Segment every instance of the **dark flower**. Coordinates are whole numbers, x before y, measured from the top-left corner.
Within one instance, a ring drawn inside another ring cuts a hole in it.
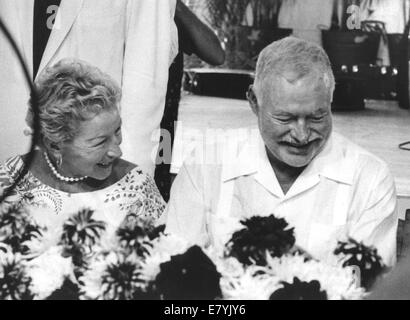
[[[184,253],[184,254],[173,256],[171,260],[160,265],[160,272],[156,278],[156,287],[162,299],[169,300],[212,300],[221,297],[221,291],[219,282],[221,277],[212,261],[203,252],[199,246],[193,246]]]
[[[93,252],[92,246],[97,243],[101,236],[101,234],[105,229],[105,223],[103,222],[92,219],[93,211],[85,208],[69,218],[63,225],[63,231],[61,239],[61,243],[63,246],[63,257],[72,257],[73,265],[75,266],[74,273],[77,278],[81,277],[88,265],[88,261],[91,257]]]
[[[227,245],[227,254],[238,259],[242,263],[248,265],[255,263],[258,265],[266,265],[266,253],[268,252],[274,257],[280,257],[291,250],[295,243],[293,228],[288,229],[288,224],[285,219],[279,219],[272,215],[268,217],[256,216],[240,222],[246,227],[234,233]]]
[[[74,244],[69,246],[65,245],[63,249],[62,256],[66,258],[70,257],[72,258],[72,262],[74,266],[74,274],[78,280],[82,276],[87,269],[89,264],[89,260],[92,258],[93,252],[88,248],[83,245],[79,244]]]
[[[117,253],[117,262],[115,263],[109,264],[102,277],[103,297],[106,300],[130,300],[134,299],[135,295],[142,292],[143,284],[144,281],[140,279],[140,270],[138,264],[132,259],[128,259],[126,255],[122,253]]]
[[[327,300],[327,295],[326,291],[322,291],[321,287],[319,282],[315,280],[310,282],[304,282],[295,277],[292,283],[282,282],[283,286],[284,287],[277,290],[270,296],[270,300]]]
[[[162,234],[164,233],[165,229],[165,225],[161,225],[156,227],[148,231],[148,236],[150,240],[151,241],[157,238]]]
[[[27,249],[24,244],[25,241],[28,241],[41,236],[41,228],[33,222],[29,214],[22,206],[18,205],[12,205],[4,211],[0,213],[0,242],[10,246],[14,252],[18,252],[25,253]]]
[[[14,257],[13,258],[0,265],[0,300],[32,300],[34,296],[31,292],[29,288],[32,280],[26,273],[24,267],[19,260]]]
[[[150,223],[140,218],[135,214],[128,214],[117,231],[117,235],[119,238],[121,246],[129,252],[130,254],[133,250],[139,257],[144,257],[148,252],[147,246],[151,246],[150,245],[148,234],[149,234],[150,230],[154,228]]]
[[[80,290],[78,286],[69,279],[65,277],[62,287],[54,291],[50,296],[45,299],[47,300],[79,300],[80,294]]]
[[[343,255],[347,257],[347,258],[343,264],[343,266],[355,266],[359,267],[360,271],[361,281],[361,286],[365,288],[366,290],[370,290],[380,275],[388,271],[388,268],[384,264],[381,257],[378,254],[377,249],[373,247],[369,247],[350,238],[349,238],[347,242],[340,242],[339,240],[337,247],[334,252],[335,255]]]
[[[154,282],[150,282],[145,285],[145,287],[136,287],[134,291],[133,298],[133,300],[160,300],[160,296],[157,290]]]
[[[93,211],[89,209],[85,209],[80,211],[76,214],[71,217],[63,224],[62,244],[68,246],[83,245],[88,247],[92,247],[100,238],[102,233],[105,229],[105,222],[99,221],[92,219]]]

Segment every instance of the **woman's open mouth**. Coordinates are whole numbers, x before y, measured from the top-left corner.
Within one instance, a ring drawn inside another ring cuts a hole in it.
[[[102,167],[100,168],[106,169],[110,168],[112,166],[112,162],[108,162],[110,163],[98,163],[97,166]]]

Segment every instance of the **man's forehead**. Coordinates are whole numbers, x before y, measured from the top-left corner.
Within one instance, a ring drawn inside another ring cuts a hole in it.
[[[329,106],[324,104],[322,105],[318,105],[314,104],[310,105],[299,105],[281,104],[277,104],[279,105],[272,106],[269,113],[275,115],[294,116],[298,115],[303,116],[317,115],[321,115],[330,111]]]
[[[302,79],[298,80],[294,83],[290,83],[283,79],[264,89],[264,105],[273,111],[278,112],[286,112],[295,108],[301,108],[310,113],[314,113],[322,111],[326,111],[330,108],[331,102],[331,96],[328,88],[322,83],[315,82],[308,79]]]
[[[312,73],[301,76],[301,75],[295,72],[287,72],[285,73],[271,76],[269,81],[265,82],[268,85],[270,85],[272,90],[279,88],[284,89],[288,89],[286,88],[292,89],[303,88],[315,90],[325,88],[327,89],[327,84],[324,80],[323,76],[316,73]]]
[[[295,84],[302,81],[306,78],[308,78],[308,74],[307,72],[303,73],[293,71],[289,70],[290,71],[286,71],[281,74],[279,74],[277,78],[280,83],[284,83]],[[311,77],[313,76],[312,74]]]
[[[267,82],[262,90],[265,99],[267,98],[272,101],[280,101],[291,97],[295,99],[298,98],[302,100],[323,98],[326,100],[331,98],[330,90],[323,82],[316,79],[305,78],[294,81],[296,82],[291,83],[284,78],[278,78],[268,84]]]

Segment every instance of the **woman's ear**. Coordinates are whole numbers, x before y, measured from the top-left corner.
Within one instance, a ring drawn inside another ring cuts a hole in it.
[[[250,85],[249,87],[246,95],[247,99],[248,100],[252,110],[256,116],[259,112],[259,107],[258,102],[254,89],[253,85]]]

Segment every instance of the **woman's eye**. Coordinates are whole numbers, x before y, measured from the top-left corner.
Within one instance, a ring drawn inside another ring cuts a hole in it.
[[[106,139],[105,139],[101,141],[95,145],[93,146],[95,147],[102,146],[106,141]]]

